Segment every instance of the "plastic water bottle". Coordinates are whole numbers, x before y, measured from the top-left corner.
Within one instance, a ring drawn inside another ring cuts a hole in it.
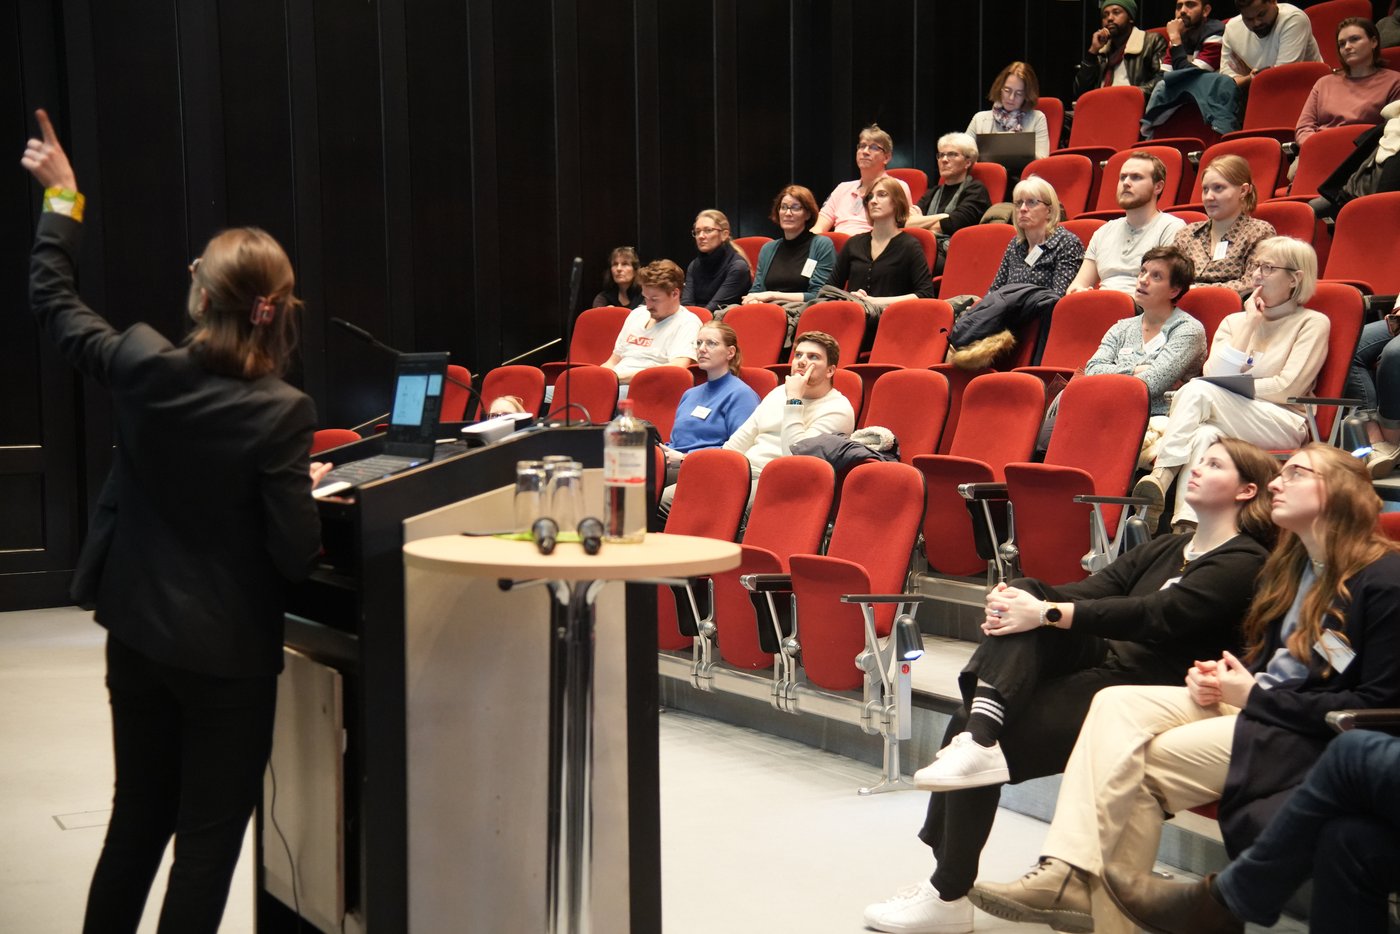
[[[604,541],[618,543],[639,542],[645,539],[647,519],[646,515],[647,435],[645,423],[633,416],[633,400],[624,398],[619,404],[619,415],[607,425],[604,435],[604,482],[605,488]]]

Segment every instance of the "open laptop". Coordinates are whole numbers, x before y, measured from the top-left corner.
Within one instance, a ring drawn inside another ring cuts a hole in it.
[[[1035,132],[1017,132],[1015,133],[979,133],[976,137],[980,160],[999,163],[1007,169],[1008,176],[1019,177],[1027,164],[1035,159]]]
[[[410,469],[433,459],[449,353],[444,352],[400,354],[396,360],[393,399],[383,452],[371,457],[339,465],[326,476],[314,491],[314,495],[327,495]]]

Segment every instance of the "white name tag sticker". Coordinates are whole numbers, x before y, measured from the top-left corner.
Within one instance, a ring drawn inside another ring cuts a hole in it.
[[[696,405],[692,411],[691,416],[698,419],[702,420],[706,420],[711,413],[711,409],[702,405]]]
[[[817,264],[815,259],[809,257],[802,266],[801,275],[804,278],[810,278],[815,269]]]
[[[1040,245],[1036,245],[1029,250],[1024,261],[1027,266],[1034,266],[1041,255],[1042,249]]]
[[[1226,258],[1229,247],[1229,241],[1222,240],[1217,243],[1212,256],[1212,260],[1222,260]]]
[[[1338,673],[1343,673],[1355,658],[1355,652],[1342,636],[1338,635],[1334,630],[1325,629],[1313,649]]]

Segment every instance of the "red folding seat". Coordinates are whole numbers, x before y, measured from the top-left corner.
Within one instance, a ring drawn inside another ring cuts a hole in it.
[[[1073,153],[1052,153],[1049,157],[1032,160],[1023,170],[1021,178],[1036,176],[1048,182],[1055,191],[1067,218],[1072,219],[1085,211],[1094,186],[1095,164],[1086,155]]]
[[[1207,350],[1212,344],[1216,330],[1227,315],[1243,310],[1240,294],[1232,289],[1216,286],[1197,286],[1188,290],[1178,302],[1178,306],[1200,322],[1205,329]]]
[[[1383,192],[1354,199],[1344,204],[1338,214],[1323,279],[1349,282],[1367,294],[1394,295],[1400,292],[1400,192]]]
[[[787,314],[781,306],[769,303],[754,303],[733,308],[724,316],[724,322],[735,330],[745,366],[764,367],[779,361],[787,326]]]
[[[876,380],[886,373],[906,367],[925,368],[944,361],[947,353],[948,335],[953,323],[953,311],[947,302],[937,299],[912,299],[893,303],[886,308],[879,319],[868,361],[843,367],[861,376],[868,395]]]
[[[973,164],[969,171],[972,177],[983,184],[987,189],[991,203],[995,204],[1006,200],[1008,196],[1007,188],[1008,176],[1005,166],[995,162],[979,162]]]
[[[940,373],[926,369],[911,369],[896,370],[883,376],[871,389],[861,425],[879,426],[892,430],[898,441],[901,462],[911,464],[916,455],[935,454],[948,412],[949,392],[948,380]]]
[[[448,364],[446,371],[447,378],[444,385],[439,417],[441,422],[460,422],[465,420],[467,408],[471,397],[472,376],[468,368],[455,364]]]
[[[770,628],[763,631],[767,649],[760,642],[760,627],[747,590],[738,582],[741,576],[751,574],[787,574],[791,555],[818,552],[824,535],[834,493],[834,471],[830,464],[820,458],[791,456],[772,460],[762,470],[743,538],[741,564],[735,570],[714,575],[714,616],[711,634],[718,643],[720,658],[729,666],[748,670],[772,667],[776,650]]]
[[[748,459],[739,452],[715,448],[694,451],[683,459],[674,497],[664,530],[667,534],[680,534],[732,541],[736,538],[750,489],[750,467]],[[693,647],[698,620],[709,616],[710,587],[693,585],[689,587],[658,587],[658,648],[672,651]],[[698,602],[690,604],[692,597]]]
[[[628,387],[628,398],[634,402],[634,415],[649,422],[655,426],[663,443],[669,443],[671,433],[681,396],[695,385],[687,368],[677,366],[663,365],[648,368],[635,373]]]
[[[619,334],[631,309],[614,306],[585,309],[575,320],[569,344],[568,361],[554,361],[540,364],[548,385],[553,385],[561,372],[570,365],[599,365],[607,361],[611,356]]]
[[[743,251],[749,262],[751,275],[756,275],[758,260],[760,251],[764,245],[770,242],[772,238],[761,236],[736,237],[732,242]]]
[[[1007,246],[1015,234],[1015,228],[1009,224],[983,224],[959,229],[949,240],[943,274],[933,280],[938,296],[944,299],[963,294],[985,295],[996,274]]]
[[[617,406],[619,386],[616,374],[613,370],[593,365],[581,365],[564,370],[556,382],[549,415],[556,415],[567,422],[601,424],[610,421]]]
[[[978,555],[970,515],[956,489],[963,483],[1004,481],[1004,464],[1029,460],[1041,423],[1045,406],[1045,386],[1038,378],[1024,373],[988,373],[971,380],[963,394],[960,415],[948,454],[916,456],[912,465],[924,475],[928,496],[923,528],[925,554],[934,572],[955,576],[973,575],[987,570],[987,562]]]
[[[1009,497],[1013,553],[1004,548],[991,528],[985,557],[1007,560],[1002,572],[1010,576],[1027,575],[1056,585],[1082,579],[1093,565],[1107,565],[1122,539],[1121,504],[1103,504],[1097,520],[1092,507],[1078,497],[1125,497],[1129,492],[1149,414],[1147,384],[1134,377],[1115,373],[1076,378],[1061,393],[1055,424],[1043,463],[1018,462],[1006,465],[1006,482],[999,491],[996,484],[976,484],[963,489],[971,502],[994,501]],[[1011,564],[1013,556],[1019,556],[1019,568]]]
[[[1226,134],[1222,138],[1222,142],[1242,137],[1255,136],[1270,137],[1281,142],[1293,141],[1296,124],[1307,99],[1318,79],[1331,73],[1331,67],[1322,62],[1295,62],[1268,68],[1256,75],[1250,85],[1241,130]],[[1335,49],[1335,36],[1328,41]]]
[[[545,377],[541,368],[525,365],[508,365],[489,370],[483,380],[481,395],[484,405],[489,406],[492,401],[501,396],[512,395],[521,399],[524,410],[533,415],[538,415],[545,393]],[[478,408],[477,418],[485,417],[485,413]]]
[[[889,176],[905,182],[908,188],[911,204],[917,203],[927,191],[929,179],[927,173],[915,168],[890,168],[885,171]]]
[[[1096,289],[1064,295],[1056,304],[1050,319],[1050,325],[1040,365],[1020,367],[1015,371],[1029,373],[1049,383],[1056,375],[1068,380],[1082,369],[1098,348],[1110,327],[1121,319],[1132,317],[1135,313],[1134,301],[1128,294],[1114,290]]]

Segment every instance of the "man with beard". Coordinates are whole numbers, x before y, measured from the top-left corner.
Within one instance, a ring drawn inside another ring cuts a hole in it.
[[[1273,0],[1245,0],[1238,5],[1239,15],[1227,23],[1223,34],[1220,73],[1233,79],[1241,91],[1246,90],[1255,75],[1269,67],[1296,62],[1321,62],[1322,57],[1306,13],[1294,5]]]
[[[1175,0],[1175,17],[1166,23],[1170,56],[1163,66],[1164,70],[1173,71],[1192,67],[1206,71],[1217,71],[1220,63],[1222,39],[1225,26],[1222,22],[1211,17],[1212,6],[1202,0]]]
[[[1145,32],[1134,25],[1138,10],[1137,0],[1101,0],[1101,28],[1093,34],[1086,57],[1076,69],[1073,89],[1076,98],[1089,90],[1107,86],[1132,85],[1139,87],[1148,96],[1162,74],[1161,67],[1167,51],[1165,41],[1160,34]]]
[[[1126,210],[1126,216],[1109,222],[1095,231],[1089,243],[1078,273],[1068,288],[1067,294],[1099,287],[1135,294],[1143,256],[1150,248],[1171,245],[1177,232],[1185,226],[1181,219],[1158,211],[1158,204],[1166,179],[1166,167],[1160,159],[1148,152],[1136,151],[1123,163],[1119,176],[1118,206]]]

